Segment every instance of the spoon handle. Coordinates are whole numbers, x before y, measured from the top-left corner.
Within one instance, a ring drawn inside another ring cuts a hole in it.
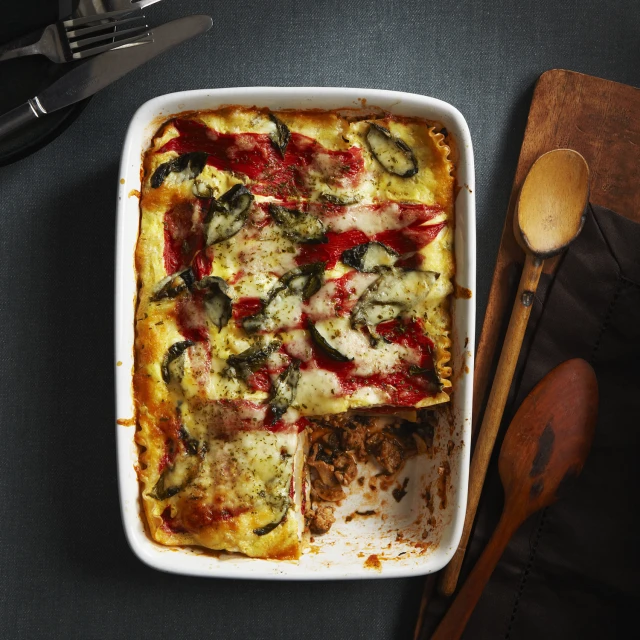
[[[456,552],[444,571],[439,586],[439,591],[444,595],[449,596],[455,591],[460,571],[473,525],[488,466],[499,429],[532,306],[534,295],[536,291],[542,270],[543,260],[527,253],[516,297],[493,383],[474,450],[470,468],[468,500],[462,536]]]
[[[493,572],[510,539],[521,523],[508,515],[506,507],[501,518],[491,538],[463,586],[432,636],[430,640],[456,640],[460,638],[489,578]]]

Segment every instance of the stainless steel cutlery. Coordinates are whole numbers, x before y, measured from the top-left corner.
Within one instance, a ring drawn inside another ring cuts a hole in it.
[[[41,93],[5,114],[0,116],[0,138],[9,134],[20,127],[51,112],[61,109],[87,98],[144,63],[190,38],[208,31],[212,25],[212,19],[205,15],[193,15],[166,23],[150,30],[150,41],[143,46],[112,50],[100,54],[73,68]]]
[[[40,54],[45,56],[55,63],[71,62],[101,53],[120,46],[136,42],[150,34],[144,16],[137,10],[121,10],[108,13],[81,18],[70,19],[52,24],[45,28],[39,39],[34,42],[27,42],[34,36],[27,36],[0,47],[0,61],[18,57]]]

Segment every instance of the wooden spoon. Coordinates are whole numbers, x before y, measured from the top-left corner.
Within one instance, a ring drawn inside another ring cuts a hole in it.
[[[540,156],[530,169],[520,193],[514,218],[514,234],[526,253],[526,258],[517,294],[485,412],[474,451],[470,469],[468,501],[463,532],[457,551],[443,573],[439,586],[442,595],[451,595],[455,590],[496,437],[499,429],[543,265],[543,260],[559,253],[575,239],[583,227],[589,192],[589,170],[586,162],[580,154],[570,149],[558,149]]]
[[[552,369],[525,399],[508,428],[499,456],[499,471],[505,493],[505,504],[501,518],[493,535],[456,598],[433,635],[431,640],[455,640],[461,636],[485,585],[513,534],[530,515],[556,501],[557,491],[564,481],[579,474],[589,453],[594,434],[598,404],[598,387],[594,371],[588,363],[581,359],[572,359]]]

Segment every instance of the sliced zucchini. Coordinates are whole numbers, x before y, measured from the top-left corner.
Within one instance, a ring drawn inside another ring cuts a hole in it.
[[[249,213],[254,197],[244,185],[236,184],[218,199],[213,199],[205,224],[205,238],[207,246],[226,240],[239,232],[247,221]]]
[[[184,425],[181,425],[178,435],[184,445],[186,452],[190,455],[203,455],[206,451],[206,446],[203,442],[202,445],[197,439],[190,435]]]
[[[350,198],[346,197],[342,197],[327,193],[323,193],[319,195],[319,199],[330,204],[346,206],[351,205],[358,203],[360,199],[357,195]]]
[[[184,341],[176,342],[170,346],[165,355],[161,367],[162,379],[168,384],[171,379],[170,364],[183,355],[186,350],[187,349],[195,344],[192,340],[186,340]]]
[[[365,273],[375,272],[378,267],[383,266],[393,266],[399,257],[398,253],[389,247],[379,242],[374,241],[358,245],[350,249],[345,250],[341,255],[341,261],[345,264]]]
[[[164,500],[175,495],[187,487],[197,476],[200,470],[204,454],[204,450],[196,449],[196,455],[187,452],[178,455],[173,463],[163,471],[150,494],[154,498],[158,500]]]
[[[254,372],[264,364],[271,354],[275,352],[281,347],[282,343],[278,340],[273,340],[267,343],[261,340],[239,354],[230,356],[227,360],[227,365],[223,371],[223,375],[229,378],[239,378],[246,381],[250,376]]]
[[[375,123],[371,123],[366,136],[371,152],[375,158],[386,171],[403,178],[410,177],[416,174],[418,170],[418,166],[416,158],[410,147],[401,139],[395,136],[386,128]]]
[[[326,230],[324,224],[320,219],[312,214],[294,209],[290,209],[274,204],[269,204],[269,212],[274,221],[283,229],[286,236],[296,242],[303,243],[327,243]]]
[[[267,422],[272,424],[278,421],[282,417],[289,407],[294,401],[300,376],[300,361],[294,359],[286,370],[279,375],[274,384],[271,396],[269,400],[270,414],[267,419]]]
[[[152,188],[159,188],[170,173],[177,173],[182,174],[182,180],[193,179],[197,177],[202,171],[206,163],[208,154],[203,152],[191,152],[177,157],[167,162],[160,164],[154,172],[151,178],[150,183]]]
[[[424,376],[427,380],[431,389],[434,393],[438,393],[442,391],[444,387],[442,381],[441,381],[435,368],[422,368],[412,364],[409,368],[409,374],[415,376]]]
[[[327,356],[339,362],[352,362],[354,358],[350,358],[331,346],[327,340],[322,335],[310,320],[308,323],[308,328],[313,341]]]
[[[196,283],[193,288],[204,292],[204,305],[207,319],[219,329],[225,327],[232,315],[232,301],[227,293],[229,288],[227,283],[221,278],[214,276],[206,276]]]
[[[270,291],[264,303],[263,309],[259,313],[245,318],[242,322],[244,328],[247,332],[252,333],[261,330],[270,330],[274,328],[274,320],[273,315],[280,303],[287,297],[292,295],[301,297],[305,301],[321,288],[325,266],[324,262],[317,262],[295,268],[284,274]]]
[[[375,340],[379,337],[375,331],[375,327],[382,322],[393,319],[406,312],[413,310],[418,302],[426,297],[440,274],[429,271],[418,271],[401,269],[394,267],[378,267],[380,277],[369,286],[360,297],[351,314],[351,323],[354,328],[367,326]]]
[[[158,301],[169,298],[174,298],[192,287],[195,281],[195,277],[193,269],[189,268],[180,272],[168,276],[159,282],[156,287],[156,291],[151,297],[151,301]]]
[[[293,269],[286,273],[280,278],[279,283],[281,290],[285,290],[292,294],[300,295],[304,301],[309,298],[321,288],[323,281],[323,277],[325,266],[323,262],[318,262],[301,266]]]
[[[280,153],[284,159],[286,148],[290,139],[290,131],[286,125],[278,118],[273,113],[269,113],[269,117],[275,126],[275,131],[269,134],[269,138],[274,146]]]
[[[413,364],[409,367],[409,375],[416,376],[424,376],[427,380],[434,393],[439,393],[445,388],[435,368],[427,368],[419,367]]]
[[[274,522],[272,522],[262,527],[257,528],[253,530],[253,533],[258,536],[263,536],[271,532],[286,520],[287,512],[288,514],[289,504],[287,504],[284,513],[280,519]]]

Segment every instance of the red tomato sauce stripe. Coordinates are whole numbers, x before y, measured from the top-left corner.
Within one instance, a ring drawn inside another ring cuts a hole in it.
[[[401,255],[416,252],[432,242],[447,225],[447,221],[433,225],[426,225],[386,231],[370,236],[359,230],[351,230],[341,233],[327,232],[327,242],[320,244],[304,244],[296,258],[297,264],[301,265],[316,262],[325,262],[327,270],[333,268],[344,251],[370,241],[377,241],[389,247]]]
[[[288,432],[292,432],[301,433],[311,423],[306,417],[301,417],[293,423],[287,423],[282,420],[276,421],[275,423],[264,426],[267,430],[273,433]]]
[[[412,318],[410,319],[397,319],[386,321],[377,325],[376,330],[382,336],[389,342],[401,345],[411,349],[415,349],[419,351],[421,355],[420,368],[433,368],[434,365],[432,355],[435,346],[432,340],[425,334],[424,323],[421,318]]]
[[[258,369],[247,379],[247,384],[251,389],[259,391],[268,392],[271,390],[272,384],[272,380],[285,371],[290,363],[290,358],[285,358],[286,362],[281,364],[276,367],[269,362]],[[281,347],[280,353],[285,354]]]
[[[175,417],[171,418],[161,417],[160,418],[157,423],[157,425],[160,430],[165,436],[174,440],[178,439],[181,426],[180,420]]]
[[[330,231],[326,233],[327,242],[320,244],[304,244],[300,246],[300,251],[296,257],[296,264],[301,265],[317,262],[324,262],[327,270],[334,267],[340,258],[341,254],[346,250],[369,241],[368,236],[361,231],[357,230],[351,230],[343,233],[335,233]]]
[[[250,507],[230,507],[218,506],[204,503],[200,501],[184,501],[179,511],[179,515],[175,518],[171,516],[171,508],[167,507],[161,515],[163,523],[161,526],[167,533],[183,533],[196,532],[212,524],[231,521],[238,516],[249,511]]]
[[[308,184],[308,173],[315,160],[322,156],[324,165],[330,164],[334,169],[334,174],[329,178],[335,183],[354,184],[363,173],[364,163],[361,148],[353,147],[345,151],[329,150],[311,138],[298,133],[292,132],[283,158],[273,145],[268,135],[255,133],[224,133],[218,132],[195,120],[175,119],[173,123],[179,134],[164,145],[158,152],[176,151],[180,154],[197,151],[208,153],[207,164],[222,170],[243,174],[255,182],[251,189],[254,194],[287,197],[307,195],[312,191]]]
[[[350,271],[339,278],[334,280],[335,286],[335,292],[332,298],[332,308],[337,316],[346,316],[350,314],[358,300],[355,298],[356,288],[350,283],[357,271]]]
[[[159,462],[158,471],[161,474],[164,469],[173,464],[178,450],[179,433],[181,426],[180,420],[176,418],[168,419],[159,419],[157,425],[165,436],[164,447],[164,453]]]
[[[244,297],[237,300],[233,303],[232,314],[233,312],[233,318],[238,324],[244,318],[254,315],[260,312],[263,304],[261,299],[257,297]]]
[[[178,300],[175,307],[177,324],[181,334],[188,340],[195,342],[209,342],[209,330],[206,322],[206,318],[204,306],[204,293],[199,291],[193,291],[191,295],[182,297]]]
[[[270,392],[272,383],[267,367],[263,367],[252,373],[247,380],[247,386],[254,391]]]
[[[211,261],[204,250],[205,243],[202,223],[206,215],[209,201],[189,200],[180,203],[165,212],[163,220],[164,232],[164,245],[163,256],[165,269],[168,275],[193,265],[198,280],[211,272]]]
[[[170,534],[174,534],[187,533],[186,529],[180,525],[178,519],[171,516],[171,507],[167,506],[164,510],[161,515],[162,522],[161,529]]]
[[[204,277],[211,274],[212,265],[212,261],[208,254],[207,249],[198,251],[192,263],[195,277],[196,280],[200,280]]]
[[[389,404],[399,407],[412,406],[423,399],[434,395],[428,380],[422,376],[410,375],[408,367],[392,372],[367,376],[357,376],[352,374],[355,366],[352,362],[339,362],[331,358],[314,343],[312,361],[302,366],[303,370],[315,367],[333,372],[339,378],[342,395],[351,395],[363,387],[374,387],[384,390],[389,396]],[[418,350],[421,355],[420,366],[424,368],[433,368],[432,352],[435,344],[424,332],[424,323],[419,319],[392,320],[382,323],[376,329],[387,341]]]
[[[353,214],[355,219],[365,211],[367,215],[380,215],[381,210],[395,207],[394,215],[398,228],[368,235],[358,228],[340,232],[327,231],[327,243],[313,244],[302,244],[296,260],[299,265],[319,261],[327,263],[327,269],[333,268],[343,251],[370,241],[379,241],[402,255],[415,252],[432,242],[446,225],[446,221],[433,225],[423,224],[444,211],[440,206],[432,206],[386,201],[381,203],[357,206],[357,211]],[[331,217],[347,215],[348,207],[329,203],[287,201],[282,206],[308,212],[318,216],[331,228]],[[261,229],[270,223],[269,202],[256,204],[262,212],[259,225]]]
[[[443,229],[447,227],[447,222],[442,222],[437,224],[431,225],[410,226],[400,230],[391,230],[382,232],[374,235],[372,239],[388,246],[397,252],[402,255],[420,250],[432,242]]]
[[[171,274],[189,266],[193,267],[197,280],[211,273],[212,263],[211,257],[212,249],[205,249],[203,223],[209,202],[197,199],[178,204],[164,214],[164,265],[167,273]],[[440,210],[432,207],[427,215],[418,217],[416,221],[403,228],[386,231],[369,236],[360,230],[354,229],[340,233],[329,231],[327,235],[327,242],[319,244],[302,244],[295,261],[300,265],[321,261],[326,263],[327,270],[333,268],[344,251],[370,241],[375,241],[383,243],[402,255],[416,252],[434,240],[441,231],[447,226],[446,222],[433,225],[422,225],[423,220]],[[417,257],[413,256],[402,261],[403,266],[412,266]],[[420,208],[423,206],[400,204],[401,212],[405,207]],[[266,209],[269,205],[262,203],[258,206]]]
[[[320,261],[327,262],[327,268],[330,268],[332,260],[341,254],[345,247],[350,248],[362,243],[361,232],[355,231],[342,234],[329,234],[329,242],[324,245],[304,245],[301,254],[296,258],[299,264],[306,264]],[[357,271],[350,271],[339,278],[327,280],[325,286],[333,282],[335,289],[331,299],[331,304],[327,306],[326,318],[333,317],[346,316],[350,314],[357,301],[354,297],[355,289],[350,283]],[[263,301],[257,297],[241,297],[233,304],[233,318],[239,327],[244,318],[257,314],[263,309]],[[287,330],[305,328],[307,320],[307,314],[303,311],[300,320],[297,324],[277,327],[280,330]],[[422,236],[423,240],[427,235],[432,241],[448,223],[444,222],[427,228],[431,231]],[[411,268],[421,256],[417,253],[396,263],[400,266]]]

